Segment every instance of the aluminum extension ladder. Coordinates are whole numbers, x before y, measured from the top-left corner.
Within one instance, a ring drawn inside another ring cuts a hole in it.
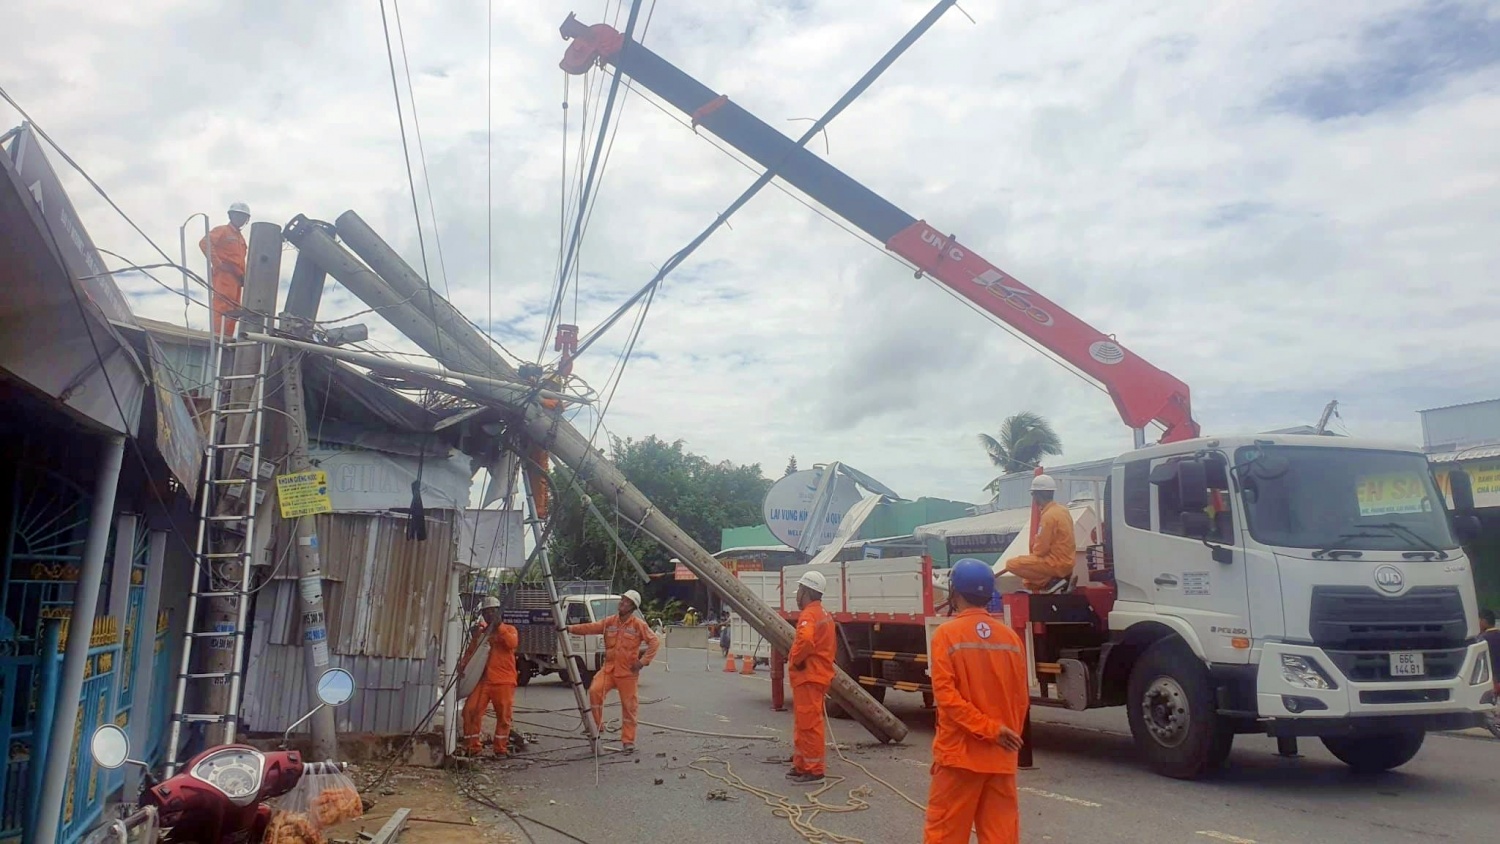
[[[187,624],[176,681],[167,752],[167,776],[175,775],[184,727],[191,724],[223,724],[223,743],[234,743],[238,726],[254,565],[252,557],[256,523],[255,510],[264,498],[262,483],[270,479],[272,467],[261,458],[264,407],[270,346],[257,342],[235,339],[210,346],[213,358],[220,349],[234,354],[234,366],[219,369],[213,380],[209,433],[199,494],[195,568],[187,608]],[[194,683],[200,691],[193,703],[211,702],[221,691],[204,686],[228,687],[221,712],[189,712],[189,688]],[[231,621],[214,620],[227,615]],[[194,671],[195,656],[201,661]]]

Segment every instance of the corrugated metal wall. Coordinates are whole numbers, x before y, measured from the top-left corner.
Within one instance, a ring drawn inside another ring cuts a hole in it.
[[[324,597],[332,664],[351,671],[360,689],[351,704],[338,710],[336,717],[340,731],[392,734],[411,730],[437,699],[446,597],[456,551],[451,511],[429,513],[427,542],[406,540],[407,518],[398,514],[337,513],[318,516],[318,535],[324,573]],[[288,544],[283,536],[272,559],[282,561],[276,575],[257,595],[251,638],[243,711],[250,730],[274,733],[297,719],[309,708],[303,665],[294,560],[282,558]]]
[[[1454,451],[1469,447],[1500,442],[1500,399],[1421,411],[1425,448],[1430,451]]]

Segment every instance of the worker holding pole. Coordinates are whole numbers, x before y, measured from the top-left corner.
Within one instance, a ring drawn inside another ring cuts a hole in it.
[[[825,737],[824,700],[834,675],[836,640],[833,620],[823,609],[821,600],[826,587],[826,578],[821,572],[807,571],[798,581],[797,601],[799,613],[795,635],[788,657],[790,680],[793,692],[794,728],[794,757],[787,778],[797,783],[817,783],[825,778]]]
[[[460,675],[482,640],[488,639],[489,647],[483,678],[466,700],[462,712],[462,721],[466,753],[472,757],[482,753],[483,720],[488,709],[493,708],[496,720],[493,748],[496,755],[502,757],[508,755],[515,694],[518,680],[515,655],[519,642],[518,630],[500,619],[500,600],[488,596],[481,604],[480,613],[483,624],[471,636],[471,645],[460,664]]]
[[[654,658],[660,647],[660,640],[643,619],[634,614],[642,599],[636,590],[627,590],[619,601],[617,615],[598,622],[569,625],[569,633],[582,636],[603,634],[605,646],[605,664],[594,677],[589,690],[590,703],[596,728],[602,733],[604,724],[603,707],[609,690],[618,690],[622,713],[621,739],[623,753],[634,753],[637,728],[639,674]]]
[[[1029,701],[1025,659],[1019,637],[1007,626],[996,621],[986,610],[995,588],[992,568],[978,560],[964,559],[953,566],[950,584],[957,615],[939,627],[932,637],[929,665],[938,716],[923,844],[966,844],[976,829],[979,844],[1019,844],[1019,814],[1016,774]]]
[[[240,308],[241,292],[247,267],[247,242],[241,231],[250,219],[250,209],[245,202],[236,202],[230,205],[228,212],[229,222],[214,228],[200,242],[200,249],[209,257],[212,270],[210,301],[211,315],[211,330],[214,335],[233,336],[237,322],[227,315]]]

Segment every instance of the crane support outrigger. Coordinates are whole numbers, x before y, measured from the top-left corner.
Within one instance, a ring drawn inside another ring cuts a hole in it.
[[[570,44],[560,67],[570,74],[581,75],[599,63],[609,64],[690,117],[694,126],[709,131],[876,240],[910,264],[1010,326],[1107,389],[1123,421],[1136,432],[1136,445],[1144,445],[1146,426],[1154,422],[1163,426],[1163,444],[1198,437],[1199,425],[1192,419],[1189,387],[1009,275],[943,231],[906,212],[743,109],[607,24],[585,25],[570,14],[559,31]]]

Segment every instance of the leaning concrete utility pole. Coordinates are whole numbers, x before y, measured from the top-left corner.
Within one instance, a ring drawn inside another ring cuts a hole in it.
[[[309,224],[288,232],[288,238],[360,299],[376,309],[410,339],[450,368],[514,379],[516,371],[444,299],[433,290],[351,211],[339,217],[338,235],[371,266],[364,266],[320,228]],[[614,503],[625,517],[637,523],[677,557],[775,647],[789,652],[794,632],[791,626],[654,506],[558,412],[544,410],[537,402],[518,406],[512,391],[471,383],[472,390],[519,414],[530,439],[569,466],[584,484]],[[838,668],[830,692],[856,720],[881,741],[901,741],[908,729]],[[379,276],[369,268],[378,265],[385,269]]]
[[[241,305],[244,312],[237,321],[242,332],[263,331],[268,325],[267,315],[273,313],[279,284],[282,241],[280,228],[272,223],[258,222],[251,225]],[[217,595],[207,600],[208,623],[195,628],[193,619],[188,619],[188,629],[239,631],[233,634],[243,639],[244,631],[239,629],[240,599],[235,593],[244,576],[244,567],[252,563],[247,557],[215,559],[209,562],[211,587]],[[235,663],[236,648],[227,636],[227,646],[216,647],[214,640],[203,651],[201,673],[220,675],[220,679],[201,685],[204,703],[196,709],[208,713],[230,713],[230,699],[239,685],[224,678],[244,669]],[[224,349],[230,359],[222,364],[229,374],[229,394],[223,406],[231,410],[251,408],[257,381],[252,376],[260,365],[260,349],[247,345]],[[241,411],[229,414],[222,443],[246,443],[253,434],[253,413]],[[216,477],[236,478],[241,451],[227,451]],[[209,746],[223,742],[227,732],[227,724],[209,724],[205,738]],[[215,515],[227,513],[225,500],[221,498]],[[210,438],[220,436],[220,432],[210,432]],[[215,382],[213,388],[218,390],[223,382]],[[214,549],[221,552],[228,550],[227,546]],[[259,471],[259,467],[249,467],[250,472]]]
[[[304,668],[309,707],[316,707],[315,691],[319,678],[331,666],[322,587],[323,574],[321,567],[315,516],[301,515],[296,518],[294,537],[299,575],[298,591],[301,621]],[[291,473],[314,471],[308,452],[310,437],[303,384],[302,353],[281,350],[280,354],[288,363],[283,369],[283,409],[286,414],[289,446],[288,468]],[[317,706],[310,720],[312,747],[310,758],[317,761],[334,760],[337,754],[337,738],[333,708]],[[282,314],[281,330],[295,334],[310,334],[310,326],[317,313],[318,297],[299,297],[298,305],[306,314]]]

